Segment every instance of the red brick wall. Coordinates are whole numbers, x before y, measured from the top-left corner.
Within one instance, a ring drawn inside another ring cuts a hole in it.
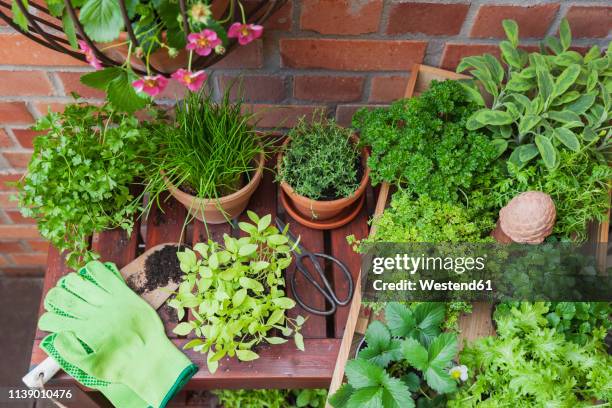
[[[612,28],[612,8],[609,1],[445,1],[392,1],[294,0],[269,21],[263,40],[239,49],[211,70],[213,85],[218,93],[229,80],[240,74],[244,74],[246,93],[256,110],[264,113],[260,125],[266,127],[291,126],[298,117],[323,106],[343,124],[348,124],[355,109],[366,104],[384,104],[401,96],[412,63],[416,61],[453,70],[462,56],[496,50],[496,43],[503,35],[501,20],[514,17],[519,23],[524,44],[534,46],[543,35],[556,33],[561,17],[568,16],[578,46],[607,45]],[[26,128],[49,108],[59,109],[70,100],[69,95],[73,90],[94,101],[100,101],[101,93],[81,86],[77,78],[89,69],[73,59],[38,46],[0,24],[0,274],[38,274],[42,272],[47,249],[30,220],[21,218],[9,198],[11,191],[3,182],[17,179],[24,171],[31,153],[34,132]],[[173,90],[168,90],[165,95],[172,98]]]

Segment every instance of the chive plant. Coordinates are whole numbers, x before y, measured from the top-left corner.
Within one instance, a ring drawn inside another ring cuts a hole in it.
[[[150,185],[154,198],[166,189],[164,177],[171,183],[184,191],[201,199],[218,199],[239,190],[244,184],[249,182],[257,167],[256,159],[263,152],[265,153],[267,145],[254,128],[255,114],[245,111],[242,96],[235,100],[230,99],[231,85],[224,93],[220,101],[215,101],[210,91],[191,92],[176,105],[174,121],[158,127],[155,136],[159,146],[159,155]]]

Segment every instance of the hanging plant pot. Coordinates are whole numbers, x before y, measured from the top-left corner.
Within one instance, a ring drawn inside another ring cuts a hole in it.
[[[184,191],[173,184],[165,177],[166,186],[174,198],[186,207],[190,215],[203,222],[210,224],[221,224],[227,222],[239,216],[246,208],[251,197],[258,187],[263,177],[265,157],[263,152],[256,159],[256,169],[247,184],[234,193],[215,199],[207,199],[199,198]]]
[[[286,182],[282,181],[280,184],[283,194],[280,198],[286,209],[298,222],[311,228],[320,229],[332,229],[344,225],[352,220],[359,212],[363,203],[364,196],[369,180],[369,169],[367,166],[368,152],[364,147],[360,159],[362,174],[361,180],[357,188],[351,196],[328,200],[314,200],[299,194]],[[288,137],[283,144],[281,151],[278,156],[277,162],[277,166],[279,170],[283,159],[283,152],[292,140]],[[353,134],[352,140],[355,144],[359,141]]]

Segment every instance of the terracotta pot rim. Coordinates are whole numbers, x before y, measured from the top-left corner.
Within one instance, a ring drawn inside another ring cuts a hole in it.
[[[294,189],[285,181],[281,181],[280,185],[289,197],[296,197],[313,206],[313,204],[319,207],[333,207],[340,206],[362,195],[366,188],[369,181],[369,176],[370,170],[366,163],[369,156],[367,149],[365,147],[361,149],[361,153],[360,157],[364,171],[360,183],[353,193],[350,196],[332,200],[314,200],[296,193]],[[277,171],[279,171],[283,155],[283,151],[289,143],[291,139],[288,136],[284,142],[283,142],[281,150],[278,154],[277,161]],[[351,138],[356,145],[358,141],[357,134],[353,133]]]
[[[265,158],[265,154],[262,150],[256,159],[257,167],[254,175],[247,184],[240,189],[228,195],[217,198],[199,198],[183,191],[168,180],[162,172],[162,175],[167,186],[171,193],[194,201],[195,202],[205,205],[213,203],[223,204],[234,200],[244,195],[244,193],[255,189],[258,185],[263,176]]]

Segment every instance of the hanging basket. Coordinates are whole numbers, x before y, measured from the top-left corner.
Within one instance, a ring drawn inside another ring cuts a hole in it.
[[[30,39],[46,47],[71,56],[86,63],[86,58],[83,53],[71,47],[70,42],[63,30],[61,18],[56,17],[45,7],[32,0],[27,7],[24,0],[14,0],[16,5],[27,21],[27,31],[13,21],[13,17],[11,0],[0,0],[0,18],[10,26]],[[70,0],[63,0],[66,10],[74,25],[77,39],[84,41],[104,67],[123,66],[128,55],[128,45],[122,46],[102,45],[95,42],[86,34],[83,26],[77,16],[77,11]],[[171,59],[165,49],[158,49],[149,56],[148,64],[149,72],[167,77],[179,68],[186,68],[188,63],[187,53],[183,50],[179,51],[177,56]],[[249,9],[245,11],[246,22],[260,25],[284,4],[287,0],[275,0],[269,1],[262,0],[258,1],[249,1]],[[141,46],[132,26],[134,19],[129,19],[126,0],[117,0],[125,29],[118,41],[129,41],[134,48]],[[196,56],[193,60],[191,66],[193,70],[201,70],[218,62],[232,51],[238,42],[234,38],[228,42],[225,54],[212,53],[207,56]],[[231,23],[240,17],[239,8],[234,6],[238,0],[213,0],[210,5],[214,16],[219,16],[228,10],[233,10],[233,16],[223,25],[226,31]],[[145,57],[132,54],[129,63],[134,72],[141,75],[147,74]],[[186,37],[190,32],[186,0],[178,0],[183,31]]]

